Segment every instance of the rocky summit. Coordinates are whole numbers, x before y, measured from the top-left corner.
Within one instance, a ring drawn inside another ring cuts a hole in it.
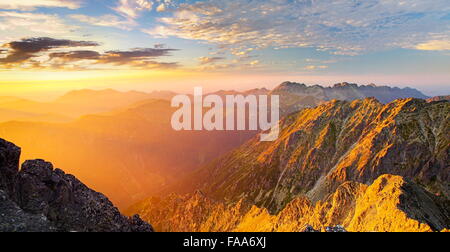
[[[31,160],[24,163],[19,172],[19,161],[21,150],[15,145],[0,138],[0,231],[5,232],[132,232],[152,232],[153,228],[137,216],[129,218],[121,215],[118,209],[103,195],[90,189],[72,175],[65,174],[61,169],[54,169],[53,164],[40,160]]]

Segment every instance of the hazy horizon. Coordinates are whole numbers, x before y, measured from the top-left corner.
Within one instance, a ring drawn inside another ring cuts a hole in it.
[[[422,86],[403,84],[385,84],[373,82],[365,82],[347,81],[349,80],[330,82],[323,81],[313,82],[307,82],[294,78],[285,79],[279,78],[278,82],[274,82],[267,84],[227,85],[228,86],[215,85],[212,87],[192,84],[182,88],[173,88],[169,86],[159,88],[157,87],[153,88],[152,85],[136,87],[131,87],[128,85],[121,85],[90,87],[90,86],[78,88],[69,88],[50,90],[37,91],[27,92],[10,90],[12,91],[4,91],[0,96],[7,96],[38,101],[45,102],[51,101],[73,91],[84,90],[94,90],[98,91],[110,89],[122,92],[128,92],[132,91],[148,93],[163,91],[186,94],[191,94],[196,86],[204,88],[205,92],[211,93],[223,90],[230,91],[247,91],[253,89],[260,89],[265,88],[271,90],[275,88],[285,81],[303,83],[308,86],[319,85],[325,87],[331,87],[335,84],[344,82],[353,83],[360,85],[365,85],[374,84],[378,86],[386,86],[394,88],[411,88],[416,89],[426,95],[431,97],[438,96],[446,96],[450,94],[450,85],[446,86],[439,86],[441,85],[422,87]]]

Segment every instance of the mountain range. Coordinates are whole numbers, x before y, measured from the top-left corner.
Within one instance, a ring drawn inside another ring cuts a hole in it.
[[[372,97],[363,100],[347,101],[334,100],[313,108],[302,110],[283,118],[280,137],[276,142],[262,142],[256,137],[235,150],[198,170],[167,188],[165,194],[176,193],[168,197],[151,198],[132,207],[128,213],[140,213],[144,219],[153,222],[157,230],[184,231],[188,230],[207,231],[299,231],[310,225],[319,230],[329,225],[341,225],[350,231],[440,231],[450,228],[450,176],[450,137],[450,101],[437,102],[411,98],[396,100],[385,105]]]
[[[286,115],[292,113],[304,108],[309,108],[317,106],[325,102],[333,100],[352,101],[357,99],[374,98],[383,103],[388,103],[397,99],[408,98],[413,98],[424,99],[429,98],[418,90],[409,88],[394,88],[386,86],[378,86],[374,84],[367,85],[360,85],[346,82],[335,84],[330,87],[325,87],[318,85],[308,86],[304,84],[293,82],[284,82],[269,93],[273,95],[280,95],[281,99],[281,114]]]
[[[10,118],[0,116],[0,136],[24,147],[23,160],[39,158],[50,160],[58,166],[75,175],[92,188],[104,192],[119,207],[124,208],[150,195],[159,194],[182,177],[239,147],[259,133],[255,131],[209,132],[174,132],[170,125],[170,119],[175,109],[170,107],[170,99],[175,93],[162,91],[150,93],[134,92],[120,92],[109,89],[96,91],[92,90],[73,91],[51,102],[41,103],[10,97],[0,98],[0,111],[9,111]],[[273,90],[257,89],[241,92],[224,90],[212,93],[220,96],[241,94],[248,95],[276,94],[281,95],[282,115],[286,116],[305,108],[315,107],[333,98],[339,98],[347,100],[374,95],[386,101],[407,96],[422,98],[427,97],[416,90],[369,86],[361,86],[345,83],[328,88],[287,82]]]
[[[9,122],[0,124],[0,135],[24,148],[23,159],[32,159],[41,158],[49,160],[85,181],[89,186],[106,194],[120,207],[125,207],[148,195],[153,193],[170,181],[184,173],[204,164],[242,144],[256,134],[250,131],[220,132],[174,131],[171,127],[170,120],[174,110],[168,101],[158,100],[142,101],[137,105],[105,114],[95,115],[88,115],[68,123],[22,122]]]

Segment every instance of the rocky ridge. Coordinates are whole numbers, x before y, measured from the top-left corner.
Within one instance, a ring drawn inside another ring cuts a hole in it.
[[[244,198],[257,206],[269,209],[272,214],[278,213],[297,196],[306,196],[314,202],[324,199],[345,182],[352,181],[370,185],[382,174],[391,174],[400,176],[414,181],[433,193],[449,199],[450,171],[450,140],[447,135],[450,130],[450,102],[428,102],[417,99],[401,99],[385,105],[372,98],[350,102],[332,101],[318,107],[304,110],[285,118],[282,122],[280,137],[276,142],[260,142],[257,137],[236,150],[197,171],[169,190],[183,194],[199,189],[214,199],[236,202]]]
[[[152,232],[153,228],[136,215],[130,218],[121,215],[118,209],[103,195],[90,189],[72,175],[65,174],[62,170],[53,168],[53,164],[40,160],[31,160],[24,163],[19,172],[19,161],[21,150],[13,144],[0,138],[0,231],[7,232],[47,232],[51,231],[64,232]]]
[[[284,209],[277,214],[270,214],[267,209],[254,206],[244,200],[229,204],[212,200],[199,191],[193,194],[181,197],[174,195],[165,199],[151,198],[132,207],[129,213],[138,213],[146,220],[155,224],[156,230],[170,232],[321,232],[425,232],[444,231],[450,227],[450,218],[449,205],[416,184],[399,176],[389,175],[382,175],[370,186],[354,182],[347,182],[342,185],[325,199],[314,204],[307,197],[299,197],[290,202]]]

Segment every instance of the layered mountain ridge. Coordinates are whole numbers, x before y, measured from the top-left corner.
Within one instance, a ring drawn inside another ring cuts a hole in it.
[[[83,180],[112,196],[122,207],[164,187],[162,194],[173,192],[186,196],[173,195],[161,198],[151,198],[133,206],[129,214],[141,213],[144,219],[154,224],[157,231],[288,231],[325,230],[330,226],[341,226],[350,231],[439,231],[449,228],[449,160],[450,104],[444,97],[425,100],[411,98],[395,100],[407,96],[427,98],[417,90],[370,86],[343,83],[329,88],[286,82],[274,90],[258,89],[245,92],[219,91],[220,96],[238,94],[281,94],[282,108],[281,135],[275,142],[260,142],[256,132],[172,132],[169,123],[173,109],[168,101],[151,99],[140,100],[148,96],[138,92],[118,93],[113,90],[93,92],[85,90],[70,93],[61,99],[75,108],[80,101],[100,99],[94,105],[103,112],[93,115],[86,115],[70,123],[46,123],[12,122],[0,124],[0,134],[32,151],[26,153],[26,158],[43,157],[82,176]],[[76,179],[42,160],[27,161],[20,172],[17,168],[4,170],[0,180],[1,211],[7,213],[2,230],[73,231],[149,231],[150,227],[135,216],[130,219],[122,216],[109,200],[89,189]],[[253,137],[250,141],[180,180],[167,180],[170,176],[175,179]],[[3,167],[19,167],[15,163],[15,151],[8,151],[0,156]],[[122,96],[125,107],[101,107],[117,95]],[[11,216],[20,220],[18,226],[7,219]],[[15,102],[13,98],[4,98],[6,105]],[[100,211],[106,213],[104,218],[93,214]],[[165,91],[153,95],[166,96]],[[163,187],[171,181],[171,186]]]
[[[0,114],[3,107],[8,110],[15,108],[27,114],[21,115],[11,111],[4,114],[20,120],[0,123],[0,136],[25,148],[22,157],[28,159],[42,158],[52,161],[56,166],[64,167],[66,171],[74,174],[92,188],[104,192],[116,204],[122,208],[145,198],[177,180],[181,176],[202,166],[238,147],[256,135],[258,131],[186,132],[177,132],[172,129],[170,121],[175,109],[171,107],[168,99],[176,94],[164,91],[151,93],[135,92],[122,92],[110,90],[80,90],[71,92],[50,103],[35,103],[9,97],[0,98]],[[282,117],[323,103],[332,98],[331,93],[340,94],[333,96],[349,100],[367,95],[358,91],[363,86],[346,85],[342,84],[332,88],[326,88],[318,86],[308,86],[296,83],[284,83],[274,90],[262,89],[255,89],[242,92],[234,91],[220,91],[212,93],[222,97],[226,95],[249,95],[280,94]],[[378,87],[365,87],[371,90],[387,90],[389,97],[402,97],[402,89]],[[42,114],[64,112],[69,119],[58,119],[56,115],[49,123]],[[0,122],[9,119],[0,115]],[[424,96],[418,92],[412,95]],[[59,123],[52,123],[54,118]],[[72,117],[80,115],[77,119]]]
[[[177,110],[171,107],[169,101],[150,99],[131,106],[105,114],[87,115],[69,123],[19,122],[11,122],[0,124],[0,136],[23,147],[23,159],[30,159],[40,158],[50,160],[56,165],[75,175],[91,187],[106,194],[118,207],[126,207],[146,197],[180,175],[191,171],[232,150],[253,137],[258,132],[246,131],[221,132],[193,131],[174,131],[171,126],[171,116]]]

